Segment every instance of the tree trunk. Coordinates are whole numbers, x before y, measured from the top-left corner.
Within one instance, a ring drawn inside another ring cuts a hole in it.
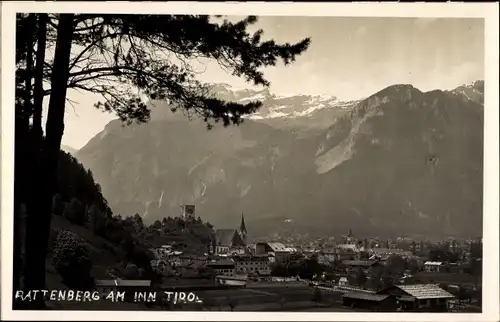
[[[33,133],[36,140],[41,140],[42,136],[43,136],[42,123],[43,94],[43,72],[45,60],[45,55],[46,45],[48,16],[46,13],[39,14],[38,25],[37,46],[36,59],[36,63],[34,77],[34,88],[33,93],[34,97],[33,114]],[[39,147],[38,145],[40,141],[35,143],[35,148]]]
[[[34,193],[28,209],[28,218],[26,238],[26,268],[25,275],[26,281],[25,286],[26,290],[45,289],[46,263],[46,257],[52,212],[52,200],[57,184],[57,171],[61,141],[64,130],[64,118],[70,57],[74,24],[73,20],[74,14],[60,14],[51,83],[51,93],[46,128],[46,137],[43,145],[40,166],[34,173],[33,180]],[[42,298],[37,301],[31,302],[30,309],[41,309],[45,306]]]
[[[14,205],[13,222],[14,226],[13,237],[13,293],[21,287],[21,273],[23,264],[22,253],[22,239],[24,228],[22,215],[25,215],[21,210],[23,204],[26,204],[29,186],[27,183],[27,172],[29,168],[29,158],[27,152],[29,149],[28,144],[29,121],[31,114],[32,84],[33,56],[33,42],[36,18],[35,14],[28,15],[28,27],[22,44],[18,44],[26,53],[26,72],[24,76],[24,81],[25,87],[23,95],[23,106],[15,106],[15,131],[14,172]]]
[[[15,130],[14,181],[14,205],[13,222],[14,228],[13,237],[13,293],[21,287],[21,273],[23,264],[22,255],[23,218],[22,217],[24,214],[21,210],[22,205],[26,203],[26,180],[24,171],[26,162],[26,153],[27,133],[28,129],[23,127],[23,124],[20,117],[16,117],[15,126]],[[16,303],[14,303],[14,308],[17,308]]]

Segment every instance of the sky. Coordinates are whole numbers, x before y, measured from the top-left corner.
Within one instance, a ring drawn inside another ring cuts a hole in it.
[[[278,95],[311,94],[335,95],[342,100],[362,99],[392,84],[411,84],[423,91],[438,89],[446,90],[484,78],[484,19],[458,18],[401,18],[268,16],[260,18],[255,27],[264,29],[264,38],[271,38],[279,42],[296,42],[306,37],[311,37],[311,45],[307,52],[298,57],[293,65],[286,66],[280,65],[264,70],[264,75],[271,82],[270,91]],[[70,91],[67,96],[77,104],[67,105],[65,131],[62,144],[78,149],[82,147],[106,125],[114,116],[97,110],[92,106],[99,98],[91,94]],[[237,88],[253,88],[242,80],[228,74],[219,68],[216,62],[196,63],[196,68],[203,72],[199,77],[201,81],[227,83]]]

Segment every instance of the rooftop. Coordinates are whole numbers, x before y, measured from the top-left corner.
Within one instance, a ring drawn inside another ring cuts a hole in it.
[[[339,249],[347,250],[351,250],[353,251],[358,249],[357,245],[353,244],[338,244],[337,247]]]
[[[427,261],[423,264],[425,265],[438,266],[439,266],[443,264],[442,262],[432,261]]]
[[[216,243],[218,245],[227,246],[231,246],[233,245],[233,241],[234,235],[238,232],[234,229],[217,229],[215,233]]]
[[[413,285],[401,285],[395,286],[412,296],[418,299],[424,299],[445,298],[455,298],[452,294],[444,290],[437,285],[433,284],[417,284]]]
[[[269,247],[272,248],[273,251],[287,251],[287,247],[284,244],[276,242],[268,242]]]

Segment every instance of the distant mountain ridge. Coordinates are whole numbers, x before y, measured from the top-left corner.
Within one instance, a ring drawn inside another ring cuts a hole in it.
[[[77,153],[78,158],[90,168],[114,211],[125,214],[140,213],[147,221],[178,214],[180,204],[196,203],[198,215],[222,228],[236,227],[240,214],[245,212],[249,231],[264,235],[286,228],[310,232],[332,233],[352,227],[370,234],[405,232],[467,235],[481,233],[482,217],[483,81],[449,91],[436,90],[424,93],[410,85],[390,86],[361,101],[341,102],[336,98],[307,95],[279,97],[267,91],[233,90],[223,83],[213,88],[220,97],[237,101],[256,99],[263,101],[263,107],[239,126],[206,130],[202,121],[197,119],[188,121],[183,115],[168,113],[165,103],[155,102],[152,122],[123,128],[118,121],[113,121]],[[293,225],[283,223],[285,219],[291,219]]]

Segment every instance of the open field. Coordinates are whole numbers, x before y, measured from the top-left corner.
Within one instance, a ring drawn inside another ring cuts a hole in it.
[[[341,293],[335,292],[321,291],[321,300],[318,302],[313,301],[313,289],[306,284],[300,283],[293,283],[292,285],[273,283],[258,283],[247,286],[247,288],[240,288],[213,290],[205,290],[193,292],[204,302],[203,305],[184,305],[181,307],[170,308],[174,310],[198,310],[223,311],[231,311],[230,304],[231,302],[234,311],[309,311],[309,309],[318,311],[342,312],[351,310],[346,308],[342,308],[340,304]],[[52,309],[81,310],[116,310],[120,311],[127,310],[166,310],[157,305],[148,307],[144,304],[122,302],[124,303],[114,303],[104,300],[95,302],[79,303],[65,302],[51,303]]]

